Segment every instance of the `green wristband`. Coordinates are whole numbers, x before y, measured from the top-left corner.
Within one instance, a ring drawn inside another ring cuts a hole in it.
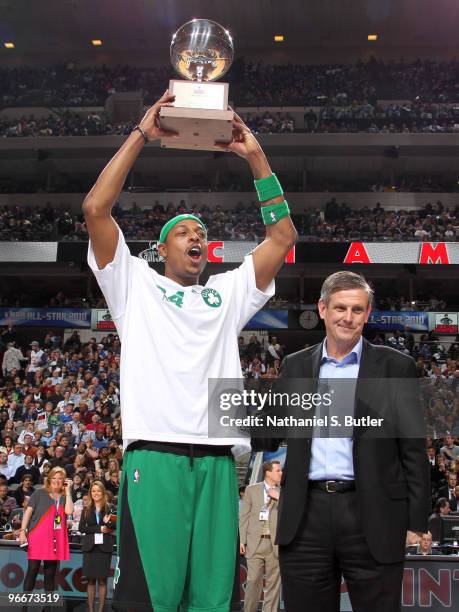
[[[254,180],[254,184],[257,192],[259,201],[263,202],[279,196],[283,196],[283,190],[276,175],[273,174],[269,176],[261,179]]]
[[[291,214],[288,205],[289,204],[285,201],[275,204],[261,207],[261,212],[264,225],[269,225],[274,224],[278,222],[283,218]]]

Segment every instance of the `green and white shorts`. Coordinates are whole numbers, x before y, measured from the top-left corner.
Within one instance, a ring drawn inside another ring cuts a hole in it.
[[[146,610],[158,612],[177,612],[177,608],[187,611],[227,612],[230,608],[236,562],[238,527],[238,492],[235,466],[230,447],[136,441],[128,447],[124,455],[122,479],[119,493],[117,530],[118,560],[114,578],[114,594],[113,607],[120,610]]]

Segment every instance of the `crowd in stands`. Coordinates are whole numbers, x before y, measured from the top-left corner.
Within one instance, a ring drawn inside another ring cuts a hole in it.
[[[151,240],[158,237],[161,228],[168,219],[184,212],[192,212],[199,215],[207,226],[209,239],[240,240],[255,241],[266,232],[259,213],[259,208],[254,202],[246,206],[240,203],[230,211],[223,210],[219,205],[211,209],[205,206],[188,209],[183,202],[176,207],[171,204],[165,207],[158,203],[148,210],[143,210],[135,205],[127,211],[116,206],[113,213],[127,240]],[[87,230],[81,214],[76,215],[47,206],[45,208],[33,207],[0,207],[0,240],[47,240],[59,238],[66,240],[88,240]]]
[[[103,112],[98,113],[94,112],[84,115],[67,110],[59,114],[50,114],[46,117],[23,116],[18,119],[14,118],[0,117],[0,137],[6,138],[23,137],[48,137],[117,135],[126,135],[130,133],[135,125],[135,121],[127,121],[113,125],[108,119],[107,115]]]
[[[410,175],[403,173],[403,175],[395,176],[390,180],[382,177],[377,180],[363,177],[348,176],[336,177],[320,177],[316,175],[308,175],[305,185],[298,177],[291,175],[281,178],[286,192],[293,193],[327,192],[332,193],[344,192],[353,193],[371,192],[376,193],[446,193],[459,192],[459,183],[456,176],[448,175]],[[89,173],[84,175],[59,174],[58,180],[55,176],[50,182],[44,181],[39,178],[6,176],[0,177],[0,193],[76,193],[85,194],[90,190],[96,178]],[[231,173],[229,177],[222,176],[219,182],[215,183],[210,177],[202,176],[199,185],[187,185],[183,187],[187,192],[196,193],[244,192],[253,190],[253,183],[248,177]],[[177,184],[164,182],[162,176],[154,175],[143,179],[142,190],[158,193],[172,188],[177,191]]]
[[[61,336],[48,334],[42,343],[33,340],[28,347],[16,345],[15,328],[3,328],[0,337],[1,368],[0,379],[0,501],[0,527],[8,523],[14,530],[20,525],[23,509],[35,487],[43,485],[44,478],[52,467],[63,467],[74,484],[72,492],[74,502],[81,500],[81,505],[94,478],[103,480],[112,501],[116,502],[119,486],[120,469],[122,464],[122,444],[119,385],[120,341],[116,335],[110,334],[97,342],[95,338],[83,345],[77,332],[68,337],[64,343]]]
[[[244,117],[244,121],[253,132],[257,134],[289,133],[293,133],[295,130],[295,124],[294,120],[289,113],[280,113],[282,112],[273,113],[266,111],[261,113],[247,113]]]
[[[329,103],[341,106],[348,104],[355,100],[360,102],[367,100],[372,103],[379,99],[414,99],[419,96],[422,100],[442,102],[456,101],[458,93],[459,62],[455,60],[446,62],[424,61],[419,60],[411,63],[400,61],[383,62],[373,58],[369,61],[346,65],[285,65],[245,64],[240,72],[243,76],[242,86],[238,103],[250,106],[299,106],[312,105],[317,106]]]
[[[338,204],[333,197],[327,204],[324,212],[319,209],[312,211],[305,210],[301,218],[300,233],[311,240],[328,242],[361,240],[390,241],[418,241],[431,240],[453,242],[459,238],[459,226],[458,222],[459,206],[452,210],[443,206],[441,202],[426,205],[422,208],[415,211],[407,211],[400,209],[391,211],[385,210],[379,203],[375,208],[364,207],[354,211],[346,203]]]
[[[439,104],[419,101],[399,103],[392,103],[385,106],[378,104],[372,104],[365,100],[361,102],[354,100],[345,105],[326,104],[319,110],[309,109],[304,115],[304,121],[303,125],[296,123],[288,113],[264,111],[249,112],[244,115],[244,119],[250,128],[257,134],[269,134],[290,132],[323,133],[363,132],[383,134],[388,133],[459,133],[459,108],[453,104]]]
[[[246,62],[240,58],[234,64],[228,76],[235,106],[270,107],[289,106],[312,107],[304,113],[304,122],[300,125],[287,113],[254,112],[245,117],[249,125],[257,133],[289,133],[295,131],[318,132],[369,132],[376,133],[415,132],[430,133],[459,132],[459,109],[455,104],[459,95],[459,61],[440,62],[426,61],[384,63],[375,59],[348,65],[274,65]],[[170,66],[142,68],[127,65],[80,67],[70,63],[45,68],[24,67],[0,70],[0,107],[42,106],[54,108],[55,113],[41,119],[31,116],[16,119],[0,118],[0,137],[47,136],[124,135],[133,128],[133,121],[113,125],[104,112],[90,112],[84,115],[58,108],[86,107],[104,107],[107,97],[113,92],[140,91],[146,105],[157,100],[172,74]],[[403,100],[383,106],[380,100]]]
[[[443,61],[418,60],[414,62],[395,61],[385,62],[373,58],[366,62],[343,65],[296,65],[291,63],[278,65],[249,62],[240,57],[234,63],[227,77],[235,104],[251,106],[317,106],[327,104],[346,106],[354,101],[374,103],[379,99],[414,99],[418,97],[424,101],[443,102],[456,102],[459,85],[459,60]],[[81,67],[70,63],[40,68],[24,67],[0,70],[0,106],[103,106],[108,95],[114,92],[141,91],[147,103],[152,103],[159,98],[170,78],[175,76],[169,65],[148,68],[126,65]]]
[[[26,66],[10,69],[0,70],[0,102],[2,106],[80,106],[104,106],[107,98],[111,93],[129,91],[143,91],[147,101],[159,99],[164,90],[164,84],[168,82],[172,75],[170,66],[144,69],[126,65],[110,67],[106,66],[78,67],[72,62],[41,68],[34,68]]]
[[[399,132],[406,133],[459,133],[459,108],[453,105],[419,102],[393,103],[386,106],[374,105],[366,101],[359,103],[355,101],[346,106],[326,106],[322,108],[317,126],[317,132],[350,132],[393,133]]]
[[[29,293],[13,290],[0,292],[0,308],[20,308],[24,307],[47,308],[83,308],[108,309],[106,302],[102,295],[67,295],[61,290],[56,293],[51,289],[47,291],[44,287],[39,296],[33,296]],[[374,309],[378,310],[404,312],[408,311],[425,312],[442,312],[448,309],[456,309],[455,303],[448,302],[430,294],[421,293],[416,294],[416,300],[411,300],[403,296],[377,297],[374,304]],[[266,304],[264,308],[276,310],[304,310],[307,305],[314,302],[314,297],[308,295],[308,300],[290,298],[275,294]],[[52,333],[46,335],[47,346],[52,340]]]
[[[386,210],[379,204],[374,209],[367,206],[359,209],[353,209],[346,203],[338,203],[333,197],[323,209],[306,209],[300,214],[293,214],[294,222],[303,240],[329,242],[361,240],[376,241],[457,241],[459,237],[459,205],[453,210],[446,207],[439,201],[410,212],[402,209]],[[135,204],[130,210],[115,207],[113,213],[126,238],[132,240],[153,240],[159,236],[160,229],[166,221],[177,214],[188,212],[201,216],[208,229],[208,239],[213,240],[226,240],[257,241],[265,235],[265,229],[260,217],[258,205],[253,201],[248,204],[239,203],[232,209],[224,211],[219,204],[212,208],[205,206],[187,207],[183,200],[177,207],[172,204],[165,205],[156,202],[151,208],[141,209]],[[57,240],[77,241],[88,239],[83,216],[60,209],[54,208],[49,204],[44,207],[20,207],[6,206],[0,207],[0,241]]]
[[[437,297],[426,295],[418,295],[416,300],[412,301],[405,297],[400,295],[396,296],[382,297],[376,300],[375,308],[379,310],[403,312],[404,311],[422,311],[429,312],[442,311],[447,308],[447,304],[444,299],[440,299]]]
[[[420,103],[391,104],[385,107],[371,104],[366,101],[359,103],[355,101],[345,106],[326,105],[318,113],[311,108],[304,115],[304,122],[302,126],[287,112],[256,111],[244,114],[244,120],[255,134],[268,134],[302,132],[335,133],[351,132],[390,133],[459,133],[459,107],[446,104]],[[112,123],[104,111],[83,114],[66,110],[39,118],[32,115],[16,118],[0,117],[0,138],[26,137],[128,135],[135,125],[136,120]]]

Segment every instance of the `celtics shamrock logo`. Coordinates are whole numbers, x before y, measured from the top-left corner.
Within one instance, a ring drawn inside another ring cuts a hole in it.
[[[119,561],[119,557],[117,557],[115,570],[114,572],[113,581],[113,585],[115,588],[119,580],[120,574]]]
[[[220,307],[222,303],[222,299],[220,295],[216,290],[210,288],[206,288],[201,292],[201,296],[206,304],[208,306],[214,308]]]

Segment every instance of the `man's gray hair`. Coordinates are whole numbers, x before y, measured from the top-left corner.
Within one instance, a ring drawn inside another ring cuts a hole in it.
[[[349,271],[338,271],[328,276],[323,283],[321,290],[320,299],[326,304],[328,304],[332,294],[339,291],[346,290],[363,289],[368,295],[369,301],[369,305],[372,305],[374,297],[374,292],[372,288],[362,275]]]

